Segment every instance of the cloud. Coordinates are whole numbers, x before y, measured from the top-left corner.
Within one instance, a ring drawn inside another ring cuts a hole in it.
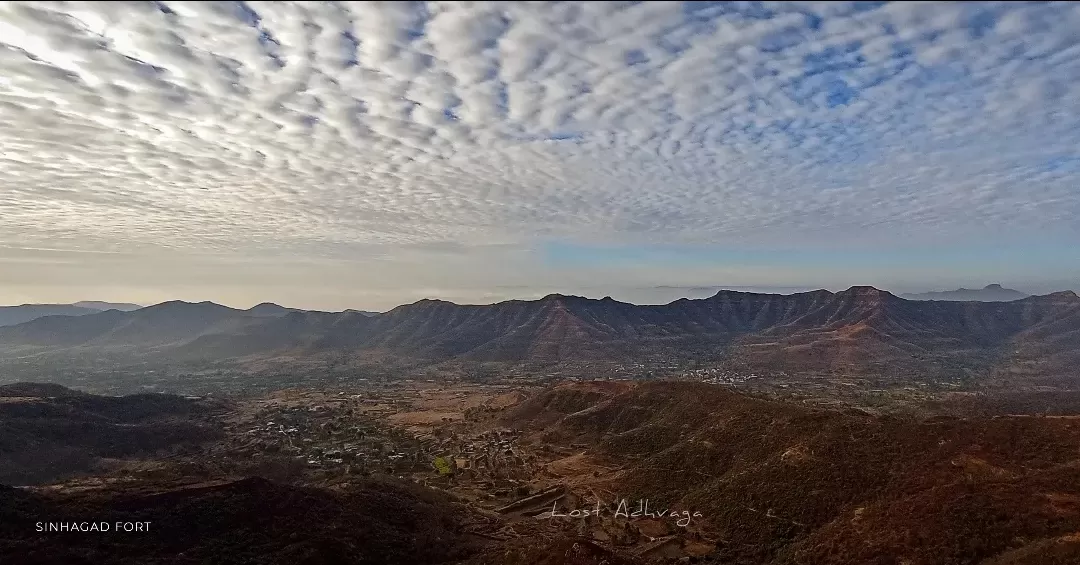
[[[493,242],[526,250],[552,239],[589,243],[889,248],[894,242],[985,241],[1017,236],[1059,240],[1077,235],[1080,200],[1075,167],[1047,165],[1080,158],[1080,6],[1070,3],[912,3],[444,2],[89,2],[2,4],[0,20],[0,245],[68,249],[364,260],[373,246],[405,255],[451,243],[482,262]]]

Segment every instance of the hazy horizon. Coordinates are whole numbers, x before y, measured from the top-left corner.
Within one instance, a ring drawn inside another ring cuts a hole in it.
[[[321,307],[308,306],[270,299],[253,301],[220,301],[209,298],[191,297],[172,297],[148,301],[108,300],[99,301],[95,299],[41,302],[0,303],[0,307],[7,306],[61,304],[75,304],[79,302],[101,302],[135,304],[145,307],[172,301],[195,303],[207,301],[242,310],[270,302],[284,307],[308,310],[337,312],[351,309],[363,311],[385,312],[395,307],[425,299],[445,300],[461,304],[489,304],[509,300],[535,300],[551,294],[575,295],[593,299],[609,297],[619,301],[642,305],[666,304],[682,298],[696,299],[707,298],[722,290],[787,295],[824,289],[835,293],[854,286],[875,286],[871,285],[852,285],[829,287],[794,286],[790,287],[758,286],[714,286],[695,287],[663,286],[648,288],[626,289],[582,288],[570,293],[564,289],[533,290],[523,289],[504,289],[504,293],[473,299],[466,296],[457,298],[435,295],[421,296],[412,300],[375,307],[360,305],[332,305]],[[933,288],[902,291],[878,287],[895,295],[918,294],[929,292],[952,291],[960,289],[975,290],[985,288],[986,284],[952,288]],[[1029,292],[1024,289],[1001,285],[1005,288],[1033,295],[1040,295],[1069,290],[1080,293],[1076,288],[1050,288],[1035,292]]]
[[[1068,3],[353,3],[186,3],[0,4],[0,304],[63,303],[92,300],[149,304],[178,299],[247,307],[266,301],[299,308],[383,310],[430,296],[469,304],[563,293],[641,302],[660,301],[671,288],[711,287],[841,289],[864,283],[899,294],[999,284],[1033,294],[1080,288],[1080,79],[1080,5]]]

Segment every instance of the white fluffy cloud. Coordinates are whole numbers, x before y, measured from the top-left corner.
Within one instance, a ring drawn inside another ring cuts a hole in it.
[[[489,253],[492,243],[526,250],[548,240],[607,245],[682,244],[824,248],[897,242],[976,241],[1015,235],[1044,240],[1080,235],[1080,153],[1080,6],[1074,4],[922,3],[432,2],[13,2],[0,4],[0,244],[8,248],[200,256],[234,253],[251,257],[310,258],[360,262],[453,244],[483,268],[482,279],[498,276],[505,252]]]

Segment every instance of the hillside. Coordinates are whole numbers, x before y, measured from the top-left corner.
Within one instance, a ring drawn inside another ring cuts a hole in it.
[[[597,300],[556,294],[532,301],[513,300],[489,305],[462,305],[426,299],[376,316],[350,311],[338,313],[293,311],[265,304],[258,312],[237,310],[211,303],[169,302],[131,312],[111,311],[79,317],[49,317],[0,329],[0,351],[8,358],[7,371],[23,378],[60,366],[99,371],[138,366],[212,363],[240,368],[269,360],[301,366],[331,360],[351,366],[419,366],[443,363],[465,367],[482,363],[587,370],[617,367],[726,364],[759,371],[811,371],[905,379],[912,375],[1070,387],[1076,384],[1080,356],[1080,297],[1069,291],[1006,302],[910,301],[871,287],[854,287],[841,292],[817,291],[784,295],[723,291],[703,300],[682,299],[665,305],[642,306],[606,299]]]
[[[1073,418],[1008,417],[960,419],[942,418],[922,422],[849,411],[831,411],[747,397],[719,387],[687,383],[657,382],[599,387],[594,383],[561,385],[536,396],[503,418],[506,424],[588,447],[607,458],[606,465],[623,469],[607,488],[631,498],[648,497],[659,507],[675,506],[702,511],[720,540],[714,563],[849,565],[909,563],[943,565],[986,565],[1006,563],[1072,563],[1080,554],[1074,535],[1080,531],[1080,420]]]
[[[104,565],[185,564],[219,563],[288,564],[382,563],[387,565],[456,562],[474,551],[473,544],[461,530],[468,512],[444,495],[393,480],[368,480],[341,492],[318,488],[284,485],[257,478],[168,488],[152,485],[141,488],[128,486],[121,490],[99,489],[82,492],[29,492],[0,486],[0,556],[10,563],[92,563]],[[43,521],[73,523],[150,522],[147,532],[76,533],[36,532],[35,524]]]
[[[518,389],[506,384],[399,382],[346,395],[330,390],[292,389],[228,402],[217,415],[226,436],[176,456],[148,452],[95,476],[28,488],[0,487],[0,560],[22,563],[459,563],[463,565],[643,565],[647,563],[702,563],[716,565],[1039,565],[1075,563],[1080,551],[1080,419],[1022,414],[1048,397],[1040,395],[976,402],[954,415],[917,416],[877,415],[851,408],[830,409],[748,395],[701,382],[597,380]],[[1,397],[20,404],[30,395],[55,407],[21,415],[26,420],[92,422],[91,415],[133,425],[192,416],[182,409],[200,404],[164,395],[104,398],[45,385],[0,386]],[[151,522],[148,532],[77,535],[35,531],[39,522]],[[695,512],[692,523],[616,514],[617,502],[642,499],[655,511]],[[1076,414],[1075,398],[1058,400],[1053,412]],[[55,441],[54,429],[42,426],[29,436]],[[455,461],[449,477],[438,467],[439,456]],[[597,514],[573,517],[573,508],[596,508]]]
[[[97,396],[78,392],[53,384],[18,383],[0,387],[0,483],[24,485],[45,483],[102,470],[107,460],[153,456],[221,437],[221,431],[207,417],[215,407],[208,404],[171,395],[141,394],[118,397]]]

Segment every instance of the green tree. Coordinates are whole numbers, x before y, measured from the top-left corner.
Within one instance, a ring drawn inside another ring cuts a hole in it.
[[[434,461],[434,465],[440,475],[449,475],[453,473],[453,466],[451,462],[446,458],[442,457],[437,457]]]

